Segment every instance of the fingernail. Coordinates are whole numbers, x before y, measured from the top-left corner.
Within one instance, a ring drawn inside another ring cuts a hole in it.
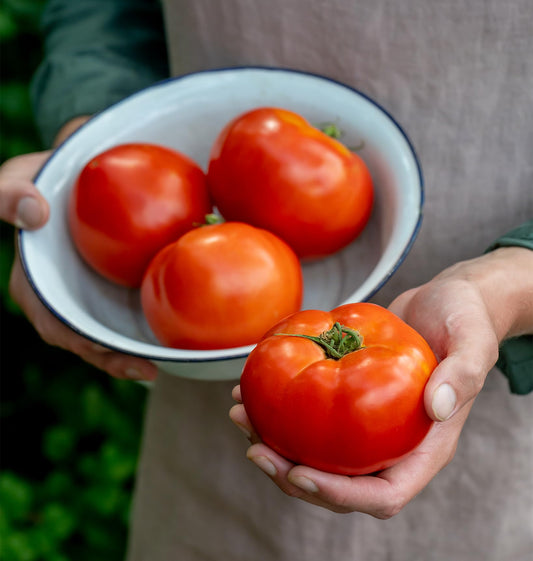
[[[125,370],[124,373],[127,378],[138,381],[139,380],[143,380],[147,379],[147,377],[143,375],[141,371],[136,368],[134,368],[130,367]]]
[[[318,493],[319,489],[315,482],[307,477],[303,476],[293,476],[289,475],[288,478],[291,483],[306,492],[311,494]]]
[[[17,208],[16,225],[20,228],[33,228],[41,225],[43,217],[43,211],[42,206],[38,200],[34,197],[26,196],[21,199],[18,203]]]
[[[457,398],[455,392],[450,384],[444,383],[439,386],[435,391],[433,395],[432,408],[435,417],[441,421],[447,420],[451,415],[456,405]]]
[[[265,473],[270,476],[273,477],[278,473],[273,463],[269,459],[264,456],[254,456],[249,458],[251,461]]]

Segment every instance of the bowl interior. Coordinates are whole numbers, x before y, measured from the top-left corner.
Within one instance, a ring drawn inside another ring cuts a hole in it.
[[[200,352],[165,348],[158,344],[143,316],[137,291],[114,286],[89,269],[80,259],[70,239],[66,219],[66,205],[70,189],[80,171],[90,158],[116,144],[135,141],[156,143],[172,147],[190,156],[206,169],[211,146],[218,133],[229,120],[246,110],[260,106],[275,105],[298,112],[314,124],[335,122],[344,133],[342,141],[349,146],[365,145],[357,152],[366,161],[374,180],[376,195],[375,206],[369,223],[361,236],[344,250],[331,257],[303,266],[305,283],[304,308],[330,309],[340,304],[368,299],[390,276],[408,251],[419,227],[422,201],[422,179],[416,156],[404,132],[384,110],[359,92],[318,76],[293,71],[261,68],[239,68],[198,73],[160,83],[128,98],[94,117],[58,148],[37,177],[37,186],[49,201],[52,210],[49,222],[39,231],[20,233],[21,254],[27,275],[40,298],[58,317],[76,331],[105,346],[156,360],[199,361],[246,356],[252,347]]]

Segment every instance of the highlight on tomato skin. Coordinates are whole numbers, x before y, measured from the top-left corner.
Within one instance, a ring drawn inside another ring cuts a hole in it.
[[[297,113],[276,107],[260,107],[240,115],[226,125],[213,144],[207,172],[208,187],[213,201],[225,219],[246,222],[271,231],[286,241],[302,259],[316,259],[335,253],[353,241],[364,229],[371,215],[374,197],[374,189],[370,171],[362,158],[312,125]]]
[[[437,363],[434,353],[420,334],[385,308],[369,303],[344,304],[331,311],[305,310],[289,316],[271,329],[248,356],[240,382],[243,403],[251,423],[263,441],[281,455],[294,462],[332,473],[358,475],[373,473],[391,466],[410,453],[421,443],[433,424],[424,407],[424,388]]]
[[[115,146],[95,156],[82,169],[71,191],[68,204],[68,221],[70,234],[78,253],[90,267],[112,282],[129,287],[137,288],[150,261],[159,250],[202,221],[212,208],[207,188],[205,174],[198,164],[186,155],[166,147],[148,143],[130,143]]]
[[[143,312],[154,334],[162,344],[171,347],[202,350],[227,348],[255,344],[272,325],[302,308],[303,278],[300,261],[288,245],[272,233],[243,223],[223,222],[193,229],[159,252],[149,265],[141,286],[141,300]]]

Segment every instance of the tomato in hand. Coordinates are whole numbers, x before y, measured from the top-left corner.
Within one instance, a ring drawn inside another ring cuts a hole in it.
[[[301,267],[298,258],[287,244],[270,232],[242,223],[225,222],[203,226],[190,231],[158,253],[148,268],[141,287],[141,300],[144,314],[156,337],[166,346],[190,349],[213,349],[234,347],[256,343],[269,328],[285,317],[301,309],[303,284]]]
[[[267,107],[255,109],[239,116],[227,125],[217,138],[211,152],[207,175],[210,192],[214,203],[226,220],[239,220],[272,231],[287,242],[301,258],[318,258],[334,253],[352,241],[362,231],[370,216],[373,202],[373,185],[369,171],[363,160],[340,143],[313,126],[298,114],[284,109]]]
[[[432,423],[424,408],[424,387],[437,363],[435,356],[422,336],[387,309],[368,303],[345,304],[331,311],[306,310],[290,316],[271,329],[248,357],[240,381],[243,404],[250,420],[261,439],[270,447],[289,460],[328,472],[349,475],[368,474],[387,468],[409,453],[422,441]]]
[[[82,170],[71,192],[68,209],[68,219],[72,239],[79,253],[90,266],[109,280],[130,287],[138,287],[149,263],[159,250],[199,223],[203,222],[205,215],[212,211],[204,172],[195,162],[185,155],[165,147],[143,143],[133,143],[116,146],[94,157]]]

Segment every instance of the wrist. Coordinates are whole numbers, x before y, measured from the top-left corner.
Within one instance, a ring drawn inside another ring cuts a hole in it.
[[[500,343],[505,339],[533,332],[533,253],[530,249],[519,247],[501,247],[471,261],[463,263],[465,274],[468,280],[475,283],[480,292],[494,327],[497,338]]]

